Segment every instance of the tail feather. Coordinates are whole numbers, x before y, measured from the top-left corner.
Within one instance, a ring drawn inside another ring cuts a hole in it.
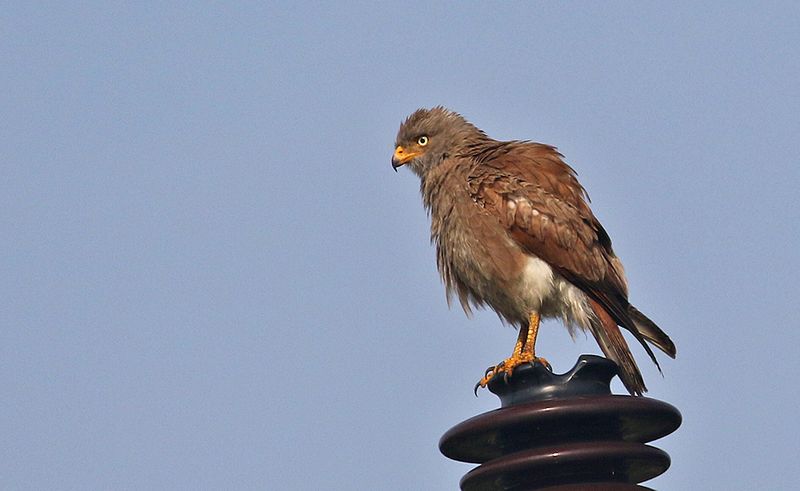
[[[676,348],[674,344],[667,334],[659,328],[656,324],[637,309],[630,304],[628,307],[628,313],[636,328],[642,336],[669,356],[674,359],[676,356]]]
[[[667,334],[641,312],[631,305],[627,303],[627,309],[616,309],[610,312],[599,302],[590,298],[591,307],[595,314],[595,318],[591,320],[591,330],[598,343],[606,356],[618,364],[620,371],[620,377],[630,394],[641,395],[647,390],[640,371],[620,330],[620,325],[630,331],[641,344],[660,371],[660,367],[652,351],[649,346],[648,342],[657,347],[672,358],[676,357],[676,347]]]
[[[591,331],[606,356],[617,364],[620,370],[620,378],[629,392],[634,395],[641,395],[647,391],[643,378],[616,321],[611,316],[599,303],[592,299],[590,303],[597,318],[591,319]]]

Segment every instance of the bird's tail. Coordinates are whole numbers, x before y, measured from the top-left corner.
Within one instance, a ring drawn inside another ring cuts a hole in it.
[[[652,321],[632,305],[628,305],[628,314],[640,335],[652,344],[657,347],[673,359],[676,357],[676,348],[674,344],[667,334],[663,331]]]
[[[620,378],[627,389],[632,395],[641,395],[647,391],[644,381],[627,343],[624,338],[617,323],[606,310],[596,301],[590,300],[595,316],[591,321],[591,331],[606,356],[618,365],[620,372]]]
[[[617,311],[617,316],[623,318],[619,322],[597,301],[590,299],[591,306],[596,318],[591,320],[591,330],[598,343],[606,356],[616,362],[620,370],[620,377],[626,387],[631,394],[640,395],[646,391],[642,376],[626,342],[620,331],[619,324],[631,332],[642,345],[660,371],[660,367],[652,351],[648,346],[648,342],[657,347],[672,358],[676,357],[676,347],[668,335],[664,332],[652,321],[630,304],[621,316]]]

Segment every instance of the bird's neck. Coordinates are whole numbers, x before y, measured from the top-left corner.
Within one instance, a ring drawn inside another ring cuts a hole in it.
[[[468,199],[467,181],[466,174],[469,170],[464,166],[465,162],[457,159],[446,159],[427,173],[421,180],[420,190],[425,207],[428,211],[431,221],[431,239],[438,247],[452,232],[451,228],[454,224],[452,216],[459,200]]]
[[[445,199],[448,193],[445,189],[447,178],[453,173],[453,164],[446,160],[420,176],[420,190],[425,207],[432,213],[437,212],[443,201],[449,201]]]

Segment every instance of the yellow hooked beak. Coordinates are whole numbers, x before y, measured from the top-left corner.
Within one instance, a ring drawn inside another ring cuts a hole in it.
[[[397,146],[393,155],[392,160],[392,166],[396,172],[400,166],[405,164],[409,161],[421,154],[421,152],[408,152],[401,146]]]

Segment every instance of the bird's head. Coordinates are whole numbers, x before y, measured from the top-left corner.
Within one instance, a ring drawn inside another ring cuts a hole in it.
[[[431,109],[419,109],[409,116],[401,125],[396,138],[395,149],[392,159],[392,167],[396,170],[401,166],[408,164],[415,173],[424,178],[428,171],[433,168],[450,155],[457,151],[461,145],[475,135],[485,137],[484,134],[460,115],[442,107],[438,106]]]

